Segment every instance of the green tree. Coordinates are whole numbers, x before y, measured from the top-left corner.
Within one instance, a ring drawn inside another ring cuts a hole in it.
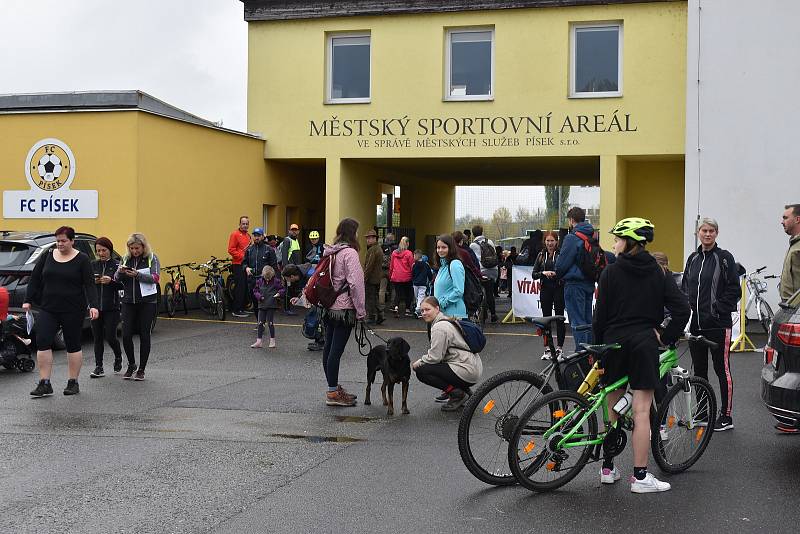
[[[513,221],[510,211],[505,207],[500,207],[495,210],[492,216],[492,225],[496,228],[498,237],[500,239],[507,238],[509,230]]]
[[[544,223],[545,229],[558,229],[563,223],[569,203],[569,198],[570,186],[545,186],[545,199],[546,211]]]

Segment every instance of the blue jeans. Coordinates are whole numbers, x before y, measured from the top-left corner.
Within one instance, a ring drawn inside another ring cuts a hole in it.
[[[336,388],[338,384],[338,380],[340,361],[351,333],[353,327],[341,325],[333,321],[325,323],[325,339],[323,351],[323,367],[329,388]]]
[[[577,283],[567,283],[564,288],[564,295],[565,305],[574,338],[576,348],[582,343],[591,343],[592,336],[591,330],[581,331],[575,331],[575,327],[583,325],[590,325],[592,322],[592,300],[594,289],[593,285]]]

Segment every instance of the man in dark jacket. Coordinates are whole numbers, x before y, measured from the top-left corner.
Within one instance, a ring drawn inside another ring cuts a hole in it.
[[[382,265],[383,261],[383,251],[377,244],[378,235],[374,229],[369,229],[365,236],[367,248],[364,265],[365,295],[365,301],[368,321],[368,325],[378,325],[384,322],[383,308],[381,306],[379,300],[379,293],[381,282],[383,275]]]
[[[733,384],[730,367],[729,350],[731,344],[732,314],[736,310],[741,297],[741,288],[735,260],[731,253],[720,248],[715,241],[718,235],[718,223],[712,218],[704,218],[699,221],[697,233],[701,246],[687,258],[682,280],[682,289],[687,296],[692,310],[691,333],[695,335],[701,335],[718,344],[718,348],[710,350],[713,366],[720,383],[721,410],[715,425],[715,431],[733,429],[732,410]],[[690,342],[690,348],[695,376],[708,379],[708,348],[700,343]]]
[[[564,282],[564,292],[565,304],[576,348],[580,343],[591,343],[591,331],[576,331],[575,327],[592,324],[592,303],[595,286],[594,280],[587,278],[580,267],[584,250],[584,241],[576,234],[580,233],[590,240],[595,232],[593,226],[585,220],[585,211],[579,207],[571,207],[567,214],[572,231],[564,237],[556,264],[556,277]]]
[[[246,249],[243,263],[248,281],[248,294],[253,302],[253,310],[258,310],[258,303],[253,295],[253,291],[256,281],[261,274],[264,266],[269,265],[278,273],[277,261],[277,257],[274,250],[265,240],[263,228],[257,227],[252,232],[253,240],[252,244]]]

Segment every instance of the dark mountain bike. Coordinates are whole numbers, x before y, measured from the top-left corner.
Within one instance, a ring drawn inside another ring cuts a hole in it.
[[[220,320],[225,320],[226,316],[226,305],[224,291],[224,282],[222,274],[225,267],[225,261],[212,256],[208,261],[197,266],[197,270],[201,272],[200,276],[205,280],[197,288],[195,293],[197,301],[200,307],[210,315],[215,316]]]
[[[183,267],[193,268],[193,262],[164,267],[162,270],[170,275],[171,279],[164,287],[164,297],[166,309],[169,317],[174,317],[176,310],[180,307],[182,307],[186,316],[188,313],[188,307],[187,303],[188,297],[188,291],[185,277],[182,271]]]

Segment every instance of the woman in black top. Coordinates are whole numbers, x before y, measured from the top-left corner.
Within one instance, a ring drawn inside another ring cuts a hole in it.
[[[654,392],[659,383],[659,347],[673,343],[679,338],[690,316],[688,300],[678,288],[672,276],[668,276],[644,247],[654,239],[654,227],[650,221],[639,218],[627,218],[619,222],[611,231],[614,236],[614,251],[617,255],[616,261],[604,269],[599,280],[598,293],[593,323],[593,332],[596,343],[621,343],[621,348],[608,354],[603,360],[605,384],[610,384],[627,375],[632,392],[632,408],[634,427],[632,434],[634,469],[634,477],[631,481],[631,491],[635,493],[649,493],[670,490],[670,484],[660,481],[646,471],[650,444],[650,414]],[[601,483],[611,484],[620,478],[612,457],[605,455],[600,474]],[[614,406],[624,393],[624,388],[608,393],[608,406]],[[672,318],[665,330],[661,328],[665,307]],[[608,410],[612,422],[616,421],[616,412]]]
[[[39,366],[40,382],[31,394],[34,398],[52,395],[53,391],[50,381],[53,360],[52,344],[59,327],[62,329],[68,355],[68,382],[63,394],[72,395],[79,393],[78,378],[82,362],[81,337],[88,299],[90,319],[95,320],[98,316],[97,294],[92,274],[90,261],[87,255],[73,248],[75,236],[74,228],[64,226],[55,230],[56,249],[43,254],[35,266],[27,287],[25,302],[22,307],[26,312],[30,311],[32,302],[39,306],[36,324],[37,361]]]
[[[145,379],[145,369],[149,356],[151,343],[150,338],[153,321],[157,312],[158,295],[153,286],[159,283],[160,269],[158,258],[152,252],[144,235],[140,233],[133,233],[127,241],[128,253],[123,259],[114,276],[115,280],[121,282],[124,287],[124,294],[122,300],[123,332],[123,345],[128,361],[128,367],[122,378],[127,380],[131,379],[140,381]],[[140,362],[137,370],[133,344],[133,335],[138,332],[140,337]]]
[[[554,307],[556,315],[563,315],[565,307],[563,283],[556,278],[555,265],[559,254],[558,247],[557,232],[548,231],[544,233],[544,248],[536,258],[533,269],[532,278],[541,280],[540,293],[540,301],[544,317],[552,316]],[[565,324],[561,321],[557,326],[557,343],[556,352],[559,357],[562,353],[565,336]],[[550,359],[550,350],[546,345],[542,360]]]
[[[122,284],[113,280],[113,276],[118,268],[117,262],[112,258],[113,250],[113,243],[107,237],[101,237],[96,240],[95,250],[99,259],[92,262],[92,269],[99,296],[99,318],[92,322],[92,331],[94,339],[94,348],[96,367],[89,377],[95,378],[105,376],[103,364],[104,345],[107,341],[114,354],[114,373],[120,373],[122,365],[121,349],[116,333],[120,320],[120,302],[119,291],[123,288]]]

